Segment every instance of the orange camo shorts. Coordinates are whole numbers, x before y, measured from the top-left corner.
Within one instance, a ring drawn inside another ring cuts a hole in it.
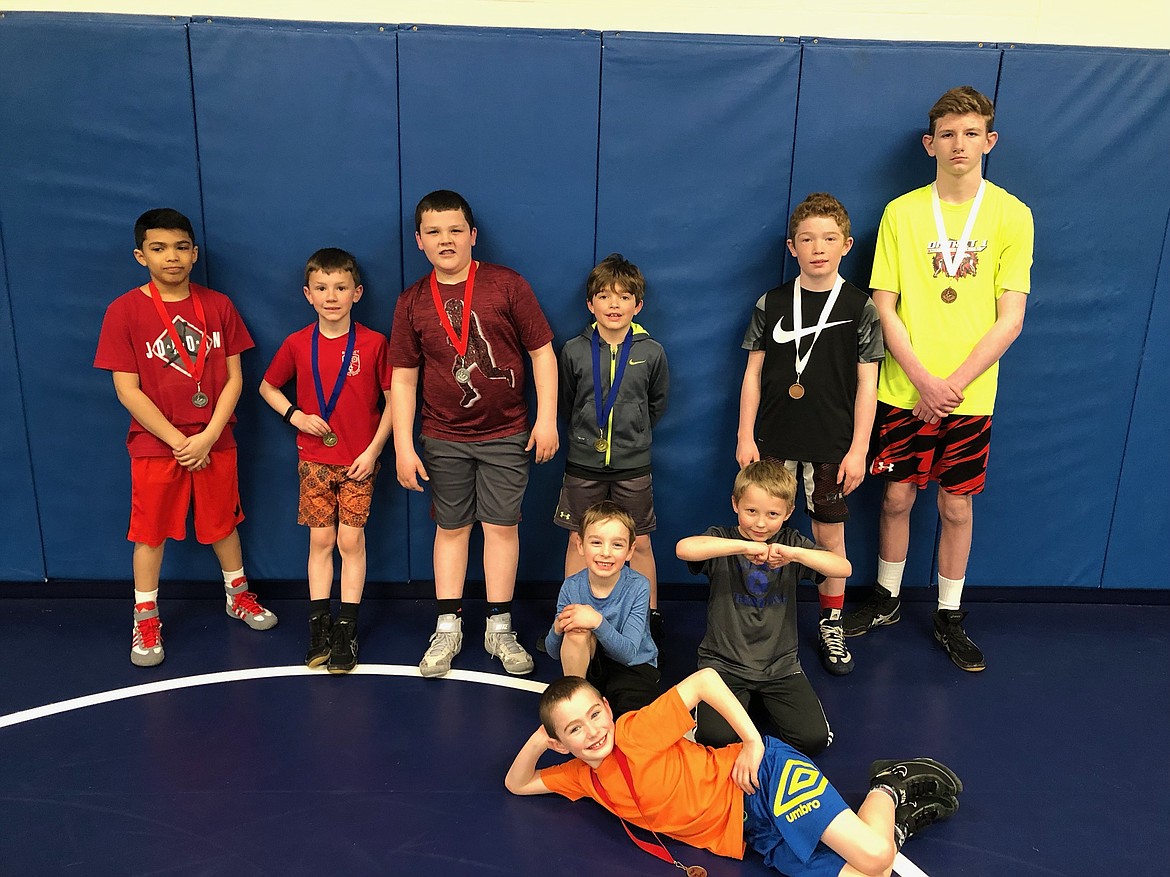
[[[380,464],[376,464],[374,473],[362,482],[347,477],[348,466],[303,461],[299,463],[300,490],[299,495],[298,524],[316,528],[337,526],[338,523],[357,528],[363,528],[368,520],[374,487]]]

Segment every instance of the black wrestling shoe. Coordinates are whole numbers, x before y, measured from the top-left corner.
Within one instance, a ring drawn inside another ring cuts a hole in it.
[[[900,620],[900,599],[892,596],[889,591],[880,585],[875,583],[873,592],[859,608],[841,617],[844,636],[859,636],[876,627],[895,624]]]
[[[984,653],[968,638],[961,623],[968,613],[958,610],[937,610],[934,615],[934,637],[941,645],[956,666],[968,672],[980,672],[986,668]]]
[[[818,621],[818,648],[822,665],[826,671],[833,675],[842,676],[852,672],[855,666],[851,655],[845,644],[842,626],[840,621],[833,621],[823,618]]]
[[[894,833],[896,846],[901,849],[906,840],[917,834],[926,826],[950,818],[958,810],[959,804],[957,797],[944,795],[928,797],[899,806],[895,809],[895,822]]]
[[[356,632],[356,625],[353,621],[345,620],[338,620],[333,626],[328,667],[329,673],[346,673],[352,670],[357,665],[358,643]]]
[[[311,616],[309,620],[310,632],[310,641],[305,661],[306,666],[312,668],[317,667],[329,660],[331,648],[332,618],[327,611],[318,615]]]
[[[870,769],[870,789],[883,785],[895,792],[896,802],[899,806],[921,799],[957,796],[963,789],[963,784],[955,772],[937,760],[927,757],[919,757],[903,760],[879,760],[872,763]]]

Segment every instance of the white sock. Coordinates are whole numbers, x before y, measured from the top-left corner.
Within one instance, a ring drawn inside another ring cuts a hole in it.
[[[957,579],[948,579],[939,574],[938,579],[938,609],[943,610],[960,610],[962,592],[965,582],[965,577]]]
[[[224,582],[225,589],[230,589],[236,579],[244,577],[244,569],[242,568],[236,571],[231,571],[221,570]]]
[[[894,562],[884,561],[879,555],[877,566],[877,583],[890,592],[891,596],[895,597],[899,596],[906,561]]]
[[[157,588],[148,592],[134,590],[134,595],[135,605],[137,605],[148,602],[155,602],[157,605],[158,592]]]

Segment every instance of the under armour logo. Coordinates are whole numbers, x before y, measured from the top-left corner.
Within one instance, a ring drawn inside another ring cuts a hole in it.
[[[892,472],[894,469],[894,464],[876,461],[872,465],[872,472],[875,474],[879,474],[885,472]]]

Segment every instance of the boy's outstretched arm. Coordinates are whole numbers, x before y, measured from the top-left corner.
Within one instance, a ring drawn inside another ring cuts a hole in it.
[[[759,543],[744,539],[730,539],[707,535],[697,535],[681,539],[676,546],[676,555],[680,560],[699,562],[718,557],[741,555],[748,557],[754,563],[764,563],[768,561],[769,547],[768,543]]]
[[[759,786],[758,770],[764,753],[764,745],[760,734],[744,708],[713,668],[704,668],[689,676],[675,687],[688,710],[693,710],[700,701],[708,704],[725,719],[743,742],[743,748],[733,767],[731,777],[735,784],[747,794],[752,794]]]
[[[549,736],[543,726],[539,726],[525,743],[515,758],[505,777],[505,787],[514,794],[519,795],[545,794],[550,792],[541,779],[540,772],[536,767],[540,758],[549,747]]]

